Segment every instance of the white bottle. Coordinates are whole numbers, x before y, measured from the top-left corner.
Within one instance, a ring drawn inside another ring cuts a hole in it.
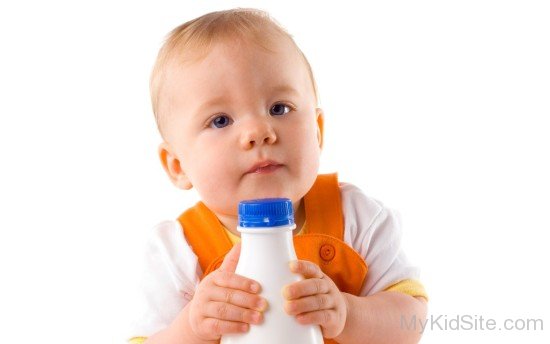
[[[264,313],[264,322],[258,325],[251,324],[248,332],[241,334],[231,334],[222,336],[221,344],[287,344],[291,343],[308,344],[320,344],[324,342],[319,325],[302,325],[297,322],[294,316],[287,315],[283,307],[285,300],[282,294],[282,290],[284,286],[303,279],[301,275],[292,273],[289,268],[289,262],[296,259],[296,254],[294,249],[292,232],[295,227],[292,204],[289,199],[279,198],[274,198],[239,202],[239,225],[238,229],[241,234],[241,252],[236,270],[237,274],[250,278],[260,283],[262,288],[260,294],[268,303],[268,308]]]

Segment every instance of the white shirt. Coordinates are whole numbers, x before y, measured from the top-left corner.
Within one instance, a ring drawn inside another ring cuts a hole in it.
[[[153,228],[146,248],[142,289],[141,311],[129,337],[143,336],[147,337],[165,328],[170,324],[189,301],[183,297],[185,293],[193,295],[202,273],[197,257],[185,239],[180,223],[176,220],[168,220],[158,224]],[[359,296],[367,296],[383,290],[396,283],[408,279],[419,279],[420,270],[410,264],[401,248],[402,231],[400,217],[398,213],[386,207],[379,201],[369,197],[353,184],[339,183],[340,188],[344,220],[344,241],[362,256],[368,267],[368,274]]]

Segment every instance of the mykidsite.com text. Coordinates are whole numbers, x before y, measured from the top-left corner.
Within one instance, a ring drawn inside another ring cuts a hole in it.
[[[420,319],[415,316],[409,317],[401,316],[401,321],[400,326],[402,329],[413,330],[415,331],[419,329],[422,333],[427,330],[430,331],[544,331],[544,323],[543,319],[529,318],[509,318],[502,320],[498,320],[480,315],[445,315],[431,315],[425,319]]]

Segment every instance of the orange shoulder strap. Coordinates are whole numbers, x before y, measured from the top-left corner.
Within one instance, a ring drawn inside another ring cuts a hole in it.
[[[336,174],[319,175],[311,191],[305,196],[306,218],[307,223],[305,233],[294,237],[294,245],[298,258],[307,260],[315,263],[337,284],[340,290],[355,295],[359,295],[368,270],[366,263],[358,253],[344,242],[344,222],[339,184]]]
[[[313,232],[328,235],[338,239],[343,240],[344,223],[341,202],[339,186],[336,173],[330,174],[319,175],[311,189],[304,197],[306,219],[307,223],[307,233]]]
[[[198,258],[199,264],[205,276],[207,269],[215,259],[226,254],[230,250],[233,245],[222,225],[212,211],[201,202],[198,202],[195,206],[185,211],[178,219],[183,229],[185,237],[191,247]]]

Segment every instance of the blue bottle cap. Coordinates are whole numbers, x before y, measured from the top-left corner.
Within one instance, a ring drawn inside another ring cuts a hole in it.
[[[284,198],[268,198],[266,199],[260,199],[241,201],[238,207],[238,218],[240,227],[271,227],[289,225],[294,225],[294,217],[292,203],[290,199]]]

